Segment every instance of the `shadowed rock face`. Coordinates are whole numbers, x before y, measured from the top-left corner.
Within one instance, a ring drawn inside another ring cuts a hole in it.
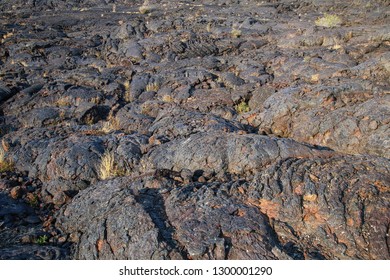
[[[340,156],[326,158],[314,157],[308,159],[290,158],[279,160],[265,169],[257,170],[253,180],[247,181],[233,178],[229,182],[223,183],[212,180],[208,182],[183,184],[180,175],[175,180],[156,177],[147,177],[132,182],[123,179],[100,183],[83,191],[67,206],[57,222],[58,227],[76,237],[76,258],[155,259],[339,259],[389,259],[389,252],[387,247],[389,228],[389,160],[381,158]]]
[[[363,10],[359,1],[263,1],[209,0],[198,3],[191,1],[152,1],[140,10],[143,1],[106,1],[88,0],[66,1],[5,1],[0,2],[0,204],[0,259],[390,259],[389,240],[390,217],[389,206],[390,171],[389,22],[387,1],[369,1]],[[341,21],[331,24],[325,14],[337,15]]]

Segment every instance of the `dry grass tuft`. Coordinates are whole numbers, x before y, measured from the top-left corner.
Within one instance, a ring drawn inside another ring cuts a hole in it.
[[[162,101],[168,103],[170,103],[174,101],[174,98],[172,96],[168,95],[164,95],[162,98]]]
[[[154,83],[148,83],[146,87],[146,91],[152,91],[156,92],[158,91],[160,87],[158,83],[156,82],[152,82]]]
[[[232,37],[234,38],[238,38],[242,35],[242,31],[238,29],[234,28],[233,28],[231,32]]]
[[[115,165],[114,167],[115,160],[114,153],[112,152],[106,151],[101,157],[101,161],[99,166],[98,171],[100,179],[105,180],[110,178],[114,176],[115,174]]]
[[[340,17],[336,15],[325,14],[324,17],[320,18],[318,18],[315,22],[316,25],[319,26],[329,28],[337,27],[341,25],[342,23],[342,21]]]
[[[101,161],[99,166],[98,169],[98,174],[100,179],[103,180],[109,179],[114,177],[129,176],[130,174],[130,167],[128,166],[124,168],[121,168],[116,164],[115,159],[114,152],[106,151],[101,157]]]
[[[113,131],[116,131],[121,129],[121,126],[119,121],[118,118],[114,117],[110,117],[109,120],[104,122],[102,127],[101,130],[103,132],[106,134],[108,134]]]
[[[55,105],[59,107],[64,107],[69,106],[71,105],[71,101],[69,97],[67,96],[63,97],[62,97],[55,102]]]
[[[14,163],[11,159],[7,158],[7,153],[3,147],[4,146],[0,146],[0,172],[11,171],[15,170],[14,169]]]
[[[139,11],[142,14],[146,14],[151,13],[154,8],[152,5],[150,5],[148,0],[145,0],[142,6],[140,6]]]

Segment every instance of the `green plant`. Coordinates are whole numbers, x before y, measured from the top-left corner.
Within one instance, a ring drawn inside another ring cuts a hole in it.
[[[35,243],[39,245],[43,245],[47,243],[48,241],[48,236],[44,235],[39,236],[36,240]]]
[[[342,23],[342,21],[340,17],[336,15],[325,14],[322,18],[318,18],[315,22],[316,25],[319,26],[329,28],[337,27],[341,25]]]
[[[245,113],[250,111],[250,109],[248,104],[246,101],[242,101],[234,107],[238,114],[240,114]]]

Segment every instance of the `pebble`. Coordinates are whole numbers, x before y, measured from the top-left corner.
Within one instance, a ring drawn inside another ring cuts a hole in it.
[[[207,182],[206,178],[204,176],[200,176],[198,179],[198,182],[204,183]]]
[[[378,124],[377,121],[374,120],[369,123],[369,128],[372,130],[376,130],[378,128]]]
[[[65,243],[67,239],[67,237],[65,236],[60,236],[57,241],[59,242],[57,243]]]
[[[17,187],[13,187],[10,192],[10,196],[14,199],[18,199],[19,198],[23,195],[23,191],[21,187],[19,186],[15,186]]]

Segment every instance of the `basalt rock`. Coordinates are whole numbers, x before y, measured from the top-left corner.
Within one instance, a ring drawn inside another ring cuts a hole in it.
[[[268,1],[209,0],[197,1],[59,0],[2,0],[0,4],[0,232],[0,259],[389,259],[389,172],[390,166],[389,33],[388,0],[370,1],[362,7],[361,1],[280,0]]]

